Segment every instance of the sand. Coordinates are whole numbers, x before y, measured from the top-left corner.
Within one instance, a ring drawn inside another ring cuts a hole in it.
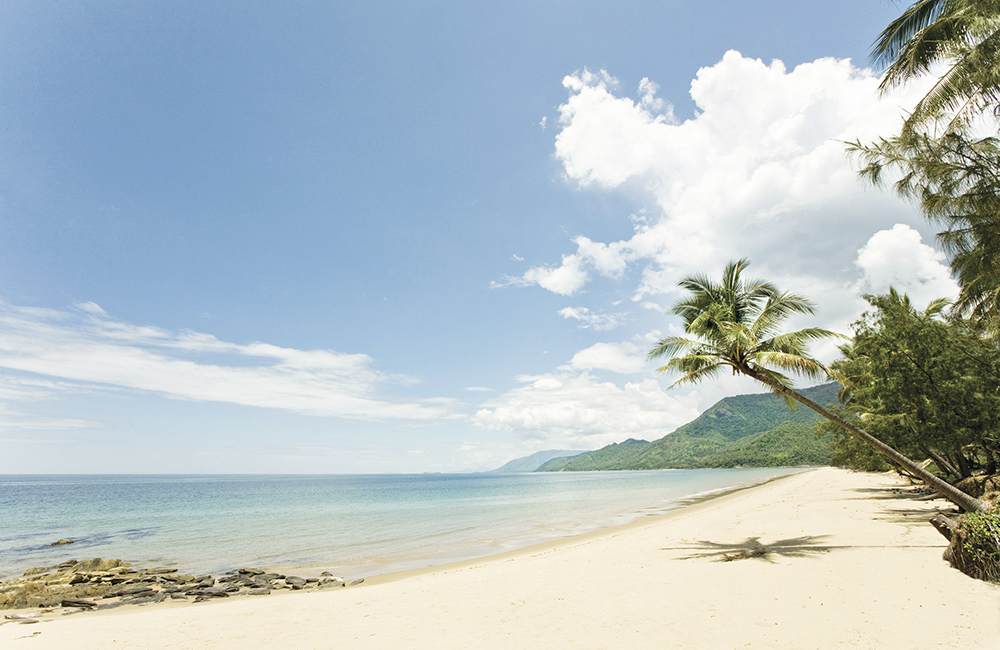
[[[944,501],[915,501],[912,490],[895,476],[822,469],[798,474],[626,526],[484,560],[368,580],[364,585],[329,591],[231,599],[193,604],[171,603],[65,615],[33,625],[0,624],[0,647],[7,649],[174,648],[558,648],[588,649],[767,648],[796,649],[857,648],[1000,648],[1000,587],[966,578],[941,559],[946,542],[926,521],[935,509],[949,507]],[[776,550],[767,556],[724,562],[719,553],[731,553],[752,537]]]

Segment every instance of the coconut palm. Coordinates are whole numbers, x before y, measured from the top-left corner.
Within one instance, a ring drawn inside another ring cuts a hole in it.
[[[955,504],[967,511],[985,510],[985,504],[949,484],[861,429],[798,393],[786,372],[814,379],[822,378],[830,374],[822,363],[808,355],[808,342],[839,335],[824,329],[810,328],[780,334],[780,326],[791,314],[814,314],[813,303],[806,298],[778,290],[774,285],[761,279],[743,279],[742,274],[749,264],[746,259],[727,263],[720,284],[703,275],[685,277],[678,285],[690,293],[669,310],[682,318],[687,337],[671,336],[663,339],[648,354],[649,359],[665,358],[670,360],[657,371],[678,371],[682,375],[671,387],[685,383],[697,383],[728,368],[735,374],[745,375],[762,383],[788,403],[798,402],[834,422],[879,451],[900,467],[923,480]]]
[[[945,73],[918,104],[905,124],[911,130],[947,115],[951,118],[945,130],[961,130],[973,119],[988,109],[995,112],[1000,100],[1000,0],[918,0],[883,31],[873,47],[872,56],[875,63],[887,66],[881,86],[883,92],[925,74],[936,64],[947,65]]]

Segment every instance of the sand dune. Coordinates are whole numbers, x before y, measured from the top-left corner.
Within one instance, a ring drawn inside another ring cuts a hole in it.
[[[914,501],[910,489],[895,477],[824,469],[799,474],[620,528],[480,561],[382,577],[355,588],[191,604],[164,604],[61,616],[35,625],[0,625],[0,646],[13,649],[170,648],[555,648],[592,649],[761,648],[802,649],[843,648],[1000,648],[1000,587],[968,579],[940,559],[946,542],[925,522],[936,507],[948,507],[945,502]],[[771,550],[766,556],[727,562],[718,558],[761,546]]]

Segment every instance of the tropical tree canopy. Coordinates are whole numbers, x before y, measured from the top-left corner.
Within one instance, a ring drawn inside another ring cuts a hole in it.
[[[880,88],[884,91],[926,74],[937,64],[947,66],[944,74],[918,104],[906,122],[906,129],[913,130],[943,119],[947,122],[944,131],[961,131],[984,112],[996,112],[1000,97],[1000,0],[918,0],[883,31],[873,47],[872,56],[875,63],[887,68]]]
[[[881,87],[885,90],[928,73],[935,64],[946,66],[946,71],[914,109],[899,133],[872,144],[848,143],[849,150],[862,159],[861,177],[879,185],[890,171],[901,174],[894,187],[901,196],[917,202],[927,219],[945,226],[938,236],[962,289],[956,307],[959,312],[989,324],[994,333],[1000,333],[1000,141],[994,137],[981,137],[969,128],[983,114],[1000,120],[1000,0],[918,0],[882,32],[873,49],[874,62],[887,66]]]
[[[965,320],[943,318],[947,300],[933,301],[923,312],[911,304],[907,296],[890,289],[889,294],[864,296],[873,308],[854,324],[854,343],[842,346],[843,359],[831,365],[845,385],[842,396],[847,412],[863,422],[865,430],[907,455],[934,459],[941,471],[959,481],[982,467],[992,474],[1000,447],[1000,351],[994,340],[982,338]],[[826,428],[835,437],[835,450],[860,459],[862,454],[841,435]]]
[[[863,164],[860,175],[877,186],[883,183],[890,168],[902,173],[893,186],[902,197],[917,202],[926,218],[945,227],[938,235],[939,242],[950,257],[952,270],[959,282],[961,291],[955,306],[959,312],[996,325],[1000,315],[1000,140],[993,137],[973,139],[957,132],[934,138],[923,134],[905,131],[900,135],[866,146],[859,142],[849,143],[849,150],[861,157]]]

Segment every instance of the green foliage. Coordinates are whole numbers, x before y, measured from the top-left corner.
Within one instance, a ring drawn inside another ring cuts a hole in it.
[[[996,582],[1000,582],[1000,515],[994,510],[990,512],[969,513],[961,517],[958,528],[954,531],[949,551],[952,563],[963,572],[975,578]]]
[[[845,358],[832,365],[846,383],[845,397],[851,399],[846,414],[863,423],[868,432],[909,456],[935,459],[939,469],[957,479],[967,476],[974,468],[989,463],[984,450],[997,451],[1000,447],[1000,355],[996,340],[983,338],[960,320],[945,321],[941,316],[944,302],[935,302],[922,312],[915,309],[906,297],[891,290],[887,295],[865,297],[874,308],[854,324],[854,344],[841,347]],[[869,457],[841,435],[826,428],[834,437],[835,462],[861,467],[870,462]]]
[[[774,390],[793,386],[785,371],[814,379],[825,377],[825,369],[821,363],[808,356],[807,347],[810,341],[837,335],[826,330],[809,328],[789,333],[780,333],[780,326],[792,314],[813,314],[813,303],[802,296],[780,291],[772,284],[761,279],[742,277],[750,262],[743,259],[726,264],[721,283],[700,275],[683,278],[677,285],[689,292],[688,296],[675,304],[670,311],[683,319],[686,337],[667,337],[648,353],[649,359],[667,358],[667,364],[659,368],[660,372],[680,372],[681,376],[674,385],[698,382],[717,375],[724,367],[756,379]]]
[[[892,466],[884,456],[834,422],[824,419],[817,422],[814,427],[815,437],[828,443],[831,454],[830,465],[838,467],[850,468],[858,471],[879,472],[890,470]],[[842,407],[833,407],[829,409],[843,418],[861,424],[857,420],[855,413]]]
[[[884,30],[873,48],[873,60],[887,66],[881,87],[883,91],[926,75],[934,65],[945,65],[945,72],[912,110],[900,133],[872,144],[850,143],[848,148],[863,159],[862,176],[878,185],[889,171],[902,173],[895,186],[899,194],[918,203],[927,219],[945,226],[939,237],[961,286],[957,309],[1000,335],[1000,147],[995,137],[976,138],[971,127],[985,116],[1000,118],[1000,0],[918,0]]]
[[[1000,92],[1000,3],[995,0],[918,0],[882,32],[873,49],[873,57],[877,63],[888,64],[881,87],[883,91],[924,75],[936,64],[945,64],[947,68],[944,74],[912,111],[903,128],[911,130],[944,119],[947,131],[958,131],[966,127],[980,115],[995,111]]]
[[[609,445],[599,450],[571,458],[558,458],[544,465],[537,471],[568,471],[715,468],[746,466],[756,467],[830,464],[830,451],[826,441],[817,439],[812,433],[812,425],[820,418],[815,412],[804,408],[791,409],[779,398],[770,393],[725,397],[691,422],[664,437],[649,443],[634,441]],[[832,383],[804,390],[803,394],[820,403],[827,403],[836,400],[838,386]]]
[[[956,307],[962,313],[992,325],[994,331],[1000,323],[1000,186],[1000,141],[992,137],[973,139],[959,133],[947,133],[939,138],[904,130],[902,134],[867,146],[857,142],[849,144],[849,149],[863,160],[861,176],[876,185],[881,184],[889,169],[902,172],[894,187],[902,197],[918,202],[926,218],[945,227],[938,235],[939,242],[949,255],[951,267],[962,288]]]

